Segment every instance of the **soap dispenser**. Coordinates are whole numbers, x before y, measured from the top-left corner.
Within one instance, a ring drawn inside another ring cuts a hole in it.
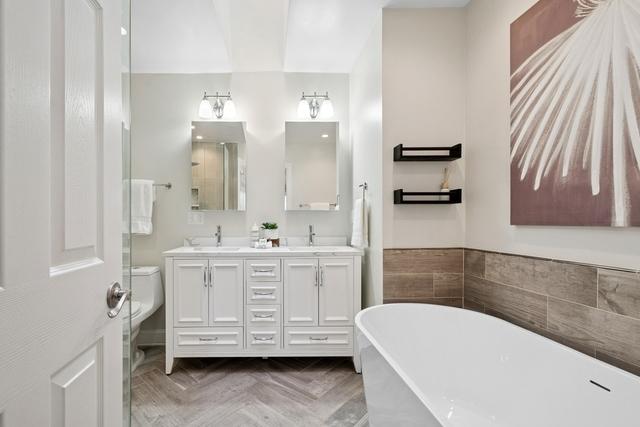
[[[260,236],[260,229],[256,222],[254,223],[250,230],[250,236],[251,246],[254,247],[259,240]]]

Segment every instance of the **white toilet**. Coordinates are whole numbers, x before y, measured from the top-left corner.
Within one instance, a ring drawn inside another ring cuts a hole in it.
[[[131,338],[132,348],[134,349],[131,370],[135,370],[140,363],[144,360],[144,352],[137,348],[137,339],[142,322],[151,316],[164,302],[164,294],[159,266],[147,266],[145,267],[132,267],[131,272],[132,277],[131,284],[132,293],[131,306],[131,314],[128,316],[131,320]]]

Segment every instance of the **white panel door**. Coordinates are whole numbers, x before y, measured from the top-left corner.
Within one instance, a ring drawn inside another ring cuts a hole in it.
[[[319,260],[320,275],[319,280],[319,324],[322,326],[345,326],[353,324],[354,312],[354,292],[353,259],[349,258],[326,258]]]
[[[284,321],[286,326],[312,326],[317,325],[318,315],[318,260],[311,258],[301,258],[297,259],[285,259],[284,264]]]
[[[0,426],[5,427],[51,426],[120,426],[122,422],[122,314],[112,320],[107,316],[106,293],[109,286],[122,278],[122,154],[121,125],[122,117],[120,1],[94,0],[0,0],[0,406]]]
[[[243,260],[235,260],[218,259],[210,261],[212,272],[212,279],[209,296],[210,318],[210,326],[242,326],[244,317],[244,299]]]
[[[210,273],[209,268],[209,261],[206,259],[192,259],[190,260],[178,259],[174,261],[173,295],[174,293],[174,326],[179,327],[208,326],[208,322],[209,302],[208,301]]]

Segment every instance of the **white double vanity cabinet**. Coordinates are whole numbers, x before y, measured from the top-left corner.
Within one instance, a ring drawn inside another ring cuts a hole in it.
[[[198,357],[353,356],[355,370],[361,372],[354,337],[354,316],[361,308],[361,251],[350,247],[314,247],[259,249],[245,248],[183,247],[165,252],[166,262],[165,296],[166,306],[166,374],[172,373],[175,358]]]

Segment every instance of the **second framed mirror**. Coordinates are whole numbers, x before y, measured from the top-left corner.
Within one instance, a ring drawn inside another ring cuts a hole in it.
[[[339,168],[338,156],[339,127],[337,122],[285,122],[285,210],[290,211],[302,210],[311,211],[332,211],[339,210],[338,175]]]

